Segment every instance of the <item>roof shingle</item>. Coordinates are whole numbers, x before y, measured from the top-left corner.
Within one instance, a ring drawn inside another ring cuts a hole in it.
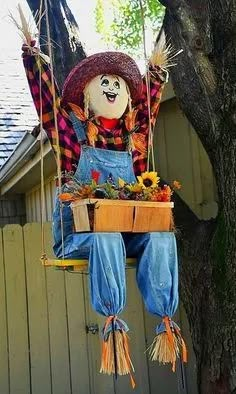
[[[23,137],[25,133],[31,131],[38,122],[38,119],[29,90],[20,55],[18,59],[15,55],[4,56],[4,53],[0,53],[0,169],[6,160],[12,153]]]

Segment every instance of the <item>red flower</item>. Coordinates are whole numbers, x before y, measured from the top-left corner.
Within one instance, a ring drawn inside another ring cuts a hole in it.
[[[97,183],[98,183],[100,175],[100,172],[95,170],[91,170],[91,176],[93,180]]]

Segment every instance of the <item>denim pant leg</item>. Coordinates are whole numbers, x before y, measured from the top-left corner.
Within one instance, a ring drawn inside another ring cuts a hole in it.
[[[136,256],[138,260],[137,271],[137,283],[144,300],[146,308],[150,313],[157,314],[161,316],[172,316],[176,310],[178,305],[178,267],[176,243],[174,234],[169,232],[152,232],[154,233],[133,234],[125,238],[126,249],[129,256]]]
[[[78,259],[82,258],[87,259],[89,258],[90,250],[93,243],[94,237],[94,233],[73,233],[66,235],[62,241],[56,244],[55,243],[53,248],[56,256],[60,259],[60,258],[69,259]]]
[[[63,257],[66,259],[89,258],[89,279],[91,302],[94,309],[98,312],[106,316],[119,314],[124,308],[126,301],[126,285],[125,270],[126,256],[124,243],[120,233],[73,233],[66,236],[64,240],[64,255],[62,245],[58,245],[56,250],[58,259]]]
[[[89,263],[89,273],[91,301],[93,308],[98,312],[106,316],[119,314],[124,308],[126,301],[126,287],[125,268],[126,256],[124,243],[120,233],[94,233],[93,245],[90,250]]]

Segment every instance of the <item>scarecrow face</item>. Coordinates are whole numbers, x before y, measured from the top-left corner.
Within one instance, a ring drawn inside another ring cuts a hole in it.
[[[112,75],[98,75],[89,82],[85,89],[85,95],[88,95],[89,105],[89,109],[92,110],[95,116],[101,116],[110,119],[114,118],[118,119],[122,116],[126,109],[128,104],[128,87],[126,83],[120,76]]]

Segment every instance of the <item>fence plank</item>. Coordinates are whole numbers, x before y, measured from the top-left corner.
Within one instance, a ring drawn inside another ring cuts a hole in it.
[[[194,352],[191,338],[190,333],[189,326],[186,313],[182,304],[180,304],[179,313],[180,311],[181,324],[181,328],[185,342],[187,346],[188,354],[188,362],[185,367],[186,383],[186,389],[187,393],[193,394],[197,394],[198,393],[197,376],[197,371],[196,358]]]
[[[41,191],[39,187],[35,192],[35,196],[36,212],[36,217],[35,221],[38,222],[42,221],[41,220]]]
[[[45,185],[45,197],[46,209],[46,213],[47,221],[51,221],[52,219],[52,204],[51,187],[51,183],[49,182],[48,181]]]
[[[105,322],[105,318],[94,311],[91,306],[89,295],[88,283],[88,279],[85,275],[84,280],[85,296],[86,314],[86,318],[87,324],[98,324],[99,328],[99,334],[88,333],[87,337],[88,343],[89,370],[90,378],[90,385],[91,385],[89,394],[110,394],[115,393],[114,386],[113,377],[99,373],[100,368],[101,356],[101,338],[100,333],[103,326]]]
[[[131,358],[134,365],[135,371],[134,377],[136,384],[135,393],[140,394],[144,393],[148,394],[150,393],[148,377],[148,368],[147,357],[145,353],[146,347],[143,314],[142,301],[136,283],[135,273],[136,273],[135,269],[126,269],[127,291],[127,303],[123,313],[121,314],[121,318],[126,321],[130,329],[129,333],[130,341]],[[118,379],[115,385],[115,390],[116,394],[129,394],[134,393],[130,383],[129,376],[127,375]]]
[[[181,384],[180,377],[177,372],[173,373],[171,369],[171,365],[161,365],[156,361],[149,361],[149,368],[150,384],[151,388],[150,393],[155,394],[158,386],[158,394],[187,394],[186,388],[182,389]],[[150,346],[155,336],[155,329],[160,320],[156,317],[144,311],[146,331],[147,347]],[[174,317],[174,321],[179,325],[179,311]]]
[[[49,322],[50,344],[51,357],[52,377],[52,394],[71,394],[70,363],[70,358],[67,321],[67,312],[65,294],[65,276],[63,272],[50,268],[46,270],[48,302]],[[45,237],[47,248],[47,254],[52,256],[52,251],[51,244],[52,246],[51,233],[51,225],[49,222],[45,227]]]
[[[30,394],[29,352],[28,334],[27,319],[27,308],[26,295],[25,276],[24,253],[22,228],[18,225],[10,225],[5,227],[3,231],[4,247],[4,255],[6,263],[5,267],[6,277],[7,316],[8,320],[9,355],[10,379],[10,392],[16,394]]]
[[[88,359],[87,338],[86,329],[84,296],[83,283],[83,278],[81,274],[66,273],[66,286],[68,318],[69,336],[70,355],[71,367],[72,390],[72,394],[89,394],[89,368]]]
[[[41,236],[41,229],[39,224],[33,223],[24,226],[25,253],[26,265],[26,271],[28,298],[29,326],[30,353],[31,355],[31,372],[32,394],[51,394],[51,379],[50,356],[49,348],[50,348],[48,328],[48,322],[47,299],[45,276],[45,268],[40,264],[41,246],[40,240]]]
[[[9,374],[8,349],[7,321],[6,310],[6,303],[5,272],[3,252],[3,246],[2,231],[0,228],[0,317],[1,315],[0,322],[0,333],[1,337],[0,346],[0,393],[9,394],[9,380],[8,382]]]

